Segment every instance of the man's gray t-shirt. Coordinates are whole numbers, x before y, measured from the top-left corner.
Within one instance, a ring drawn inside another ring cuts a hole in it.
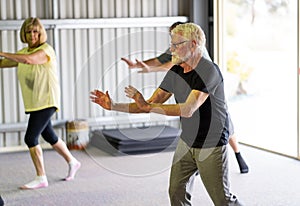
[[[184,103],[192,90],[197,90],[210,94],[206,100],[194,113],[190,118],[180,117],[182,129],[181,137],[190,147],[199,148],[207,148],[224,145],[228,143],[229,133],[229,121],[226,102],[224,92],[224,84],[222,75],[217,65],[210,61],[204,58],[201,58],[200,62],[194,70],[186,73],[183,72],[183,68],[178,65],[173,66],[167,73],[162,82],[160,88],[168,92],[173,94],[177,103]]]

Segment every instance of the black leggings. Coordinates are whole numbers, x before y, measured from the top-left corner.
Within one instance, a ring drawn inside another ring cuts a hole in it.
[[[55,107],[51,107],[53,108],[49,108],[33,112],[30,112],[30,116],[28,122],[27,130],[24,138],[25,142],[29,148],[33,147],[39,144],[39,136],[42,135],[46,142],[51,143],[49,144],[53,145],[58,142],[58,138],[53,129],[51,122],[51,118],[54,113],[55,113],[56,109]]]

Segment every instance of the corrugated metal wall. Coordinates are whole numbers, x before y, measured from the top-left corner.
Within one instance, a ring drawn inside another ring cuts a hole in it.
[[[117,101],[129,101],[124,94],[124,86],[131,84],[142,90],[147,98],[162,79],[163,73],[143,74],[138,74],[136,70],[129,71],[124,62],[119,61],[121,57],[144,59],[149,58],[164,51],[169,45],[168,26],[178,20],[185,21],[187,17],[178,17],[178,0],[66,0],[62,1],[56,0],[0,0],[0,50],[7,52],[14,52],[23,47],[19,39],[19,28],[24,19],[30,16],[36,16],[42,19],[48,33],[48,42],[55,48],[58,59],[62,98],[60,111],[53,119],[57,122],[76,119],[87,119],[96,127],[103,127],[109,125],[126,127],[141,121],[141,116],[128,115],[105,111],[89,102],[89,93],[92,89],[97,88],[110,91],[112,98]],[[0,148],[24,145],[23,138],[28,116],[24,114],[23,104],[15,68],[11,69],[0,69],[0,94],[1,98],[0,105]],[[154,115],[146,116],[146,122],[156,119],[168,121],[165,117],[158,117]],[[125,124],[115,116],[125,116]],[[58,130],[63,137],[64,131]],[[131,118],[139,120],[134,122]]]

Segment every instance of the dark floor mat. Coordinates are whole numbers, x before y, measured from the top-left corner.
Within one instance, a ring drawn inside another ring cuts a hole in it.
[[[90,144],[102,150],[115,155],[118,154],[134,154],[149,153],[158,152],[166,150],[170,151],[176,147],[177,143],[181,130],[170,126],[158,125],[160,126],[143,127],[135,128],[96,130],[92,132],[92,136]]]

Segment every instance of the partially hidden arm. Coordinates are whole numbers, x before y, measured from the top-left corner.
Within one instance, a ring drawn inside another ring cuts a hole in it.
[[[0,68],[8,68],[17,67],[18,65],[18,63],[14,61],[4,58],[5,59],[0,59]]]
[[[167,63],[161,64],[156,58],[155,60],[159,63],[151,64],[153,65],[148,64],[144,61],[141,62],[137,60],[136,61],[142,66],[140,71],[137,73],[146,73],[153,72],[168,71],[173,65],[171,61],[169,62],[165,62]]]
[[[170,69],[173,65],[171,62],[172,61],[162,64],[156,57],[147,60],[141,61],[137,59],[134,62],[130,60],[125,58],[122,58],[120,59],[127,63],[129,69],[134,69],[139,68],[141,69],[137,72],[140,73],[145,73],[162,71],[166,71]]]

